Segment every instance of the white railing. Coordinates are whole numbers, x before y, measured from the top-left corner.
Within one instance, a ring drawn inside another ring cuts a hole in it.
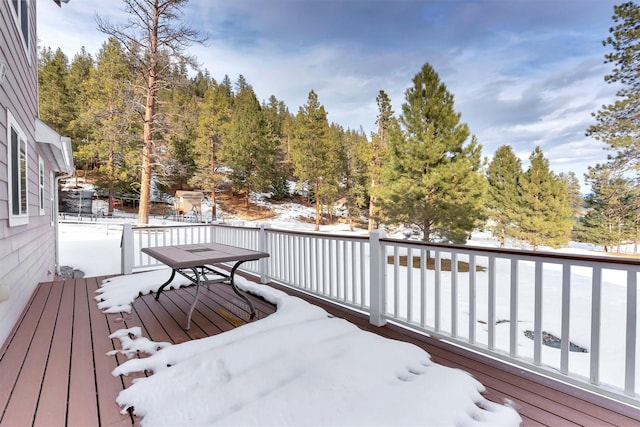
[[[267,277],[271,280],[305,291],[356,309],[368,311],[369,305],[369,237],[349,237],[334,235],[325,235],[317,233],[287,232],[265,229],[267,252],[271,255],[268,259]]]
[[[124,224],[121,246],[121,274],[127,274],[152,268],[161,268],[163,264],[143,253],[142,248],[185,244],[206,243],[214,242],[244,247],[248,249],[263,250],[258,240],[259,228],[244,227],[228,225],[220,225],[214,226],[203,224],[177,225],[171,226],[134,226],[130,224]],[[260,261],[254,261],[243,264],[243,270],[256,274],[260,273]]]
[[[140,252],[142,247],[201,242],[216,242],[269,252],[270,257],[247,265],[243,269],[259,276],[262,282],[274,281],[369,314],[371,323],[381,325],[390,321],[594,391],[639,406],[640,356],[637,347],[640,330],[638,326],[638,281],[640,261],[629,258],[600,257],[429,243],[386,238],[382,232],[374,232],[368,237],[335,235],[215,224],[168,227],[123,227],[123,273],[157,267],[157,263]]]

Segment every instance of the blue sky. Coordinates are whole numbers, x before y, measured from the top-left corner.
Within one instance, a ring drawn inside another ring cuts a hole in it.
[[[602,61],[609,48],[601,46],[612,24],[613,5],[623,1],[599,0],[269,0],[191,0],[184,11],[185,23],[209,36],[206,45],[193,45],[190,51],[217,81],[226,74],[235,82],[241,73],[253,87],[258,97],[266,100],[272,95],[285,102],[293,114],[306,102],[309,91],[313,89],[328,112],[330,121],[352,129],[363,128],[367,134],[374,130],[377,113],[375,98],[381,88],[390,96],[394,111],[399,112],[412,78],[428,61],[454,96],[456,109],[483,146],[483,154],[490,158],[500,145],[510,144],[526,166],[528,157],[536,146],[540,146],[555,172],[575,171],[580,180],[588,166],[604,162],[608,153],[599,142],[584,136],[586,128],[594,122],[591,113],[615,99],[615,88],[603,81],[611,67]],[[60,9],[51,1],[37,0],[40,46],[59,47],[71,58],[83,46],[94,55],[107,37],[96,30],[95,12],[115,22],[125,22],[120,1],[72,0]]]

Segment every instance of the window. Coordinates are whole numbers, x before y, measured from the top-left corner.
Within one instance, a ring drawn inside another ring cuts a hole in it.
[[[19,29],[22,36],[22,41],[26,51],[28,52],[30,47],[29,32],[29,4],[30,0],[12,0],[11,3],[13,7],[14,18],[17,26]]]
[[[38,169],[38,189],[39,211],[40,216],[45,214],[45,176],[44,163],[43,159],[39,156]]]
[[[10,226],[28,224],[28,205],[27,196],[28,192],[27,167],[27,144],[26,135],[18,125],[9,111],[7,111],[7,125],[8,155],[8,172],[10,210],[9,223]]]

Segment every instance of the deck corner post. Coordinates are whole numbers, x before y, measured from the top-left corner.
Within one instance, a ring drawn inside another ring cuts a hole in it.
[[[124,223],[123,226],[121,244],[121,274],[131,274],[133,270],[134,254],[134,243],[132,225]]]
[[[385,252],[384,248],[379,239],[386,237],[385,231],[374,230],[370,233],[369,244],[370,242],[370,257],[369,261],[370,273],[370,317],[369,322],[376,326],[382,326],[386,324],[386,320],[384,316],[385,304],[384,278],[385,270]]]
[[[258,250],[262,252],[267,252],[268,246],[268,236],[266,230],[270,228],[270,225],[265,223],[261,223],[259,229],[258,246]],[[268,258],[262,258],[258,261],[259,263],[260,284],[265,284],[269,282],[268,275]]]

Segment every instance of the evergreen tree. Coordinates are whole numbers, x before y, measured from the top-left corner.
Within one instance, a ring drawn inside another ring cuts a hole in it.
[[[302,182],[307,182],[313,186],[313,194],[315,194],[315,230],[319,231],[321,215],[320,195],[321,187],[333,177],[336,162],[335,154],[329,134],[329,126],[325,109],[319,102],[317,94],[311,89],[306,105],[300,107],[295,120],[295,133],[291,148],[291,157],[295,176]]]
[[[192,185],[209,191],[211,195],[212,215],[213,220],[217,217],[216,200],[216,185],[223,180],[223,176],[218,170],[220,163],[218,153],[223,142],[228,137],[232,114],[233,95],[230,89],[230,83],[226,77],[227,83],[218,84],[212,79],[206,88],[204,98],[200,106],[197,118],[196,131],[196,136],[193,142],[193,150],[195,170],[189,182]]]
[[[78,149],[83,140],[87,140],[87,134],[89,130],[85,127],[81,127],[77,119],[80,114],[84,112],[89,101],[86,91],[87,87],[86,83],[94,67],[94,61],[91,55],[82,47],[79,53],[74,56],[69,68],[68,81],[69,95],[72,108],[70,115],[70,121],[67,126],[65,135],[71,138],[74,149]]]
[[[638,247],[640,244],[640,183],[638,179],[634,180],[629,180],[629,187],[630,185],[627,201],[627,208],[628,212],[627,219],[627,226],[626,239],[633,241],[633,255],[638,255]]]
[[[572,225],[571,206],[567,198],[567,193],[563,182],[550,171],[548,160],[544,156],[540,147],[536,147],[530,157],[530,167],[524,174],[520,184],[520,197],[521,203],[518,216],[518,234],[520,239],[532,244],[533,250],[537,250],[541,244],[556,248],[561,246],[569,241]]]
[[[43,48],[40,53],[39,58],[38,84],[39,104],[39,112],[40,118],[57,132],[64,135],[68,134],[68,127],[73,118],[74,107],[73,102],[73,97],[69,88],[69,65],[67,57],[59,47],[54,53],[50,48]]]
[[[206,72],[198,71],[193,79],[192,85],[193,89],[193,92],[196,97],[200,99],[204,98],[206,90],[208,86],[211,79],[208,70],[204,70]]]
[[[370,196],[369,205],[369,212],[368,231],[371,232],[377,225],[380,214],[375,195],[376,188],[379,184],[380,180],[381,168],[386,154],[387,144],[387,130],[393,117],[393,112],[390,99],[384,91],[381,89],[376,99],[379,113],[376,122],[378,129],[378,133],[372,136],[371,147],[370,164],[368,169],[370,176],[369,192]]]
[[[274,95],[271,95],[267,103],[263,103],[262,108],[263,113],[268,124],[269,124],[278,143],[276,168],[274,178],[272,185],[272,198],[281,199],[289,194],[287,179],[292,175],[290,155],[290,148],[292,136],[292,127],[293,119],[288,109],[283,101],[279,101]]]
[[[347,219],[351,228],[359,221],[359,217],[363,214],[363,210],[366,206],[367,198],[366,189],[368,177],[367,172],[367,164],[369,160],[368,152],[364,151],[369,145],[363,131],[358,132],[350,129],[345,129],[333,122],[330,127],[330,138],[335,148],[337,161],[334,168],[334,173],[330,181],[325,180],[321,197],[323,203],[328,204],[338,201],[344,211],[340,213],[346,213]]]
[[[505,239],[517,237],[517,213],[520,205],[518,185],[523,173],[520,159],[516,157],[510,146],[504,144],[496,151],[492,160],[489,164],[486,173],[488,186],[487,211],[488,218],[492,221],[490,228],[494,235],[499,240],[501,248],[505,247]]]
[[[564,183],[567,193],[567,198],[571,207],[572,212],[572,216],[576,221],[583,209],[583,205],[584,199],[581,193],[581,188],[580,183],[576,175],[573,171],[566,173],[559,173],[558,178]]]
[[[482,164],[481,149],[474,137],[468,143],[469,133],[467,125],[460,122],[460,114],[455,112],[452,95],[429,64],[425,64],[422,69],[413,79],[414,86],[406,91],[399,126],[392,123],[387,130],[388,146],[386,160],[382,167],[381,184],[374,193],[379,202],[385,216],[392,222],[415,226],[421,229],[425,242],[437,238],[458,243],[465,242],[471,232],[483,218],[485,181],[479,170]]]
[[[249,208],[249,197],[251,191],[262,191],[268,189],[274,175],[274,166],[276,157],[277,141],[262,111],[253,89],[245,80],[241,78],[238,85],[239,90],[235,98],[229,132],[229,138],[223,142],[220,153],[222,161],[231,169],[230,176],[235,188],[245,191],[245,207]]]
[[[165,114],[160,116],[158,124],[163,127],[169,144],[158,144],[156,148],[156,157],[158,165],[155,171],[156,182],[159,189],[177,188],[182,190],[192,175],[195,167],[192,141],[196,138],[197,116],[202,98],[197,95],[197,89],[193,79],[189,79],[185,66],[178,65],[171,68],[171,79],[173,83],[171,87],[159,93],[159,99]]]
[[[369,149],[370,145],[363,130],[357,131],[347,129],[344,140],[346,147],[346,174],[342,181],[345,188],[345,197],[347,201],[347,210],[349,223],[351,230],[359,222],[359,218],[364,214],[367,207],[367,190],[370,175],[368,170],[369,162],[371,158]]]
[[[576,232],[576,238],[580,241],[603,246],[608,253],[613,247],[618,246],[625,240],[627,235],[633,236],[637,231],[637,204],[633,202],[637,197],[638,192],[636,186],[622,175],[621,171],[606,165],[598,165],[589,168],[586,178],[591,187],[591,193],[586,196],[585,203],[587,212],[578,225]]]
[[[605,56],[605,63],[614,64],[613,72],[605,77],[605,82],[618,84],[623,86],[617,92],[617,101],[613,104],[605,106],[594,115],[597,123],[588,129],[587,134],[592,136],[608,145],[610,149],[618,152],[615,161],[622,167],[640,170],[640,58],[637,53],[640,49],[640,7],[633,2],[627,2],[614,7],[614,27],[610,28],[611,35],[603,41],[603,45],[612,47],[613,51]]]
[[[320,202],[322,206],[326,206],[330,221],[333,221],[333,216],[335,212],[335,204],[339,202],[345,209],[348,205],[347,195],[349,183],[349,150],[346,133],[343,127],[332,122],[329,127],[328,136],[334,160],[333,166],[331,170],[327,175],[323,176],[323,184],[318,193],[314,193],[320,198]]]
[[[134,102],[133,90],[131,86],[132,73],[127,59],[118,41],[111,37],[102,47],[96,58],[96,67],[92,69],[87,80],[83,84],[83,92],[86,97],[85,108],[74,123],[77,128],[85,130],[85,136],[74,156],[78,162],[93,166],[92,174],[98,186],[107,190],[109,215],[113,212],[115,192],[129,193],[137,181],[136,167],[138,163],[137,154],[139,147],[136,132],[140,132],[139,113]]]

